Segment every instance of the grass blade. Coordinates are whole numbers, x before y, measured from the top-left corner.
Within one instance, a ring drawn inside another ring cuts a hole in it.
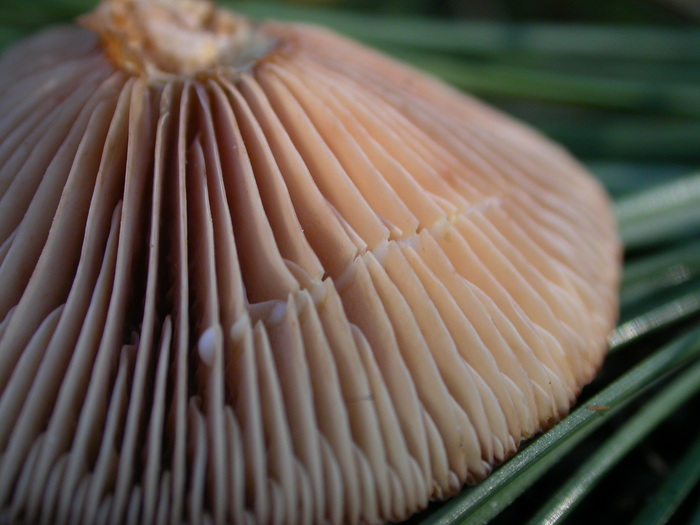
[[[627,248],[639,248],[653,245],[696,232],[700,229],[700,175],[696,174],[672,182],[619,200],[616,204],[616,210],[621,236]]]
[[[608,338],[609,347],[611,352],[615,351],[626,345],[654,332],[667,328],[678,322],[689,318],[700,313],[700,292],[693,292],[685,295],[669,303],[664,304],[621,324]]]
[[[621,302],[623,307],[640,301],[658,292],[684,284],[700,276],[700,241],[694,241],[626,265],[622,281]]]
[[[696,363],[667,386],[650,401],[595,452],[592,457],[581,466],[576,473],[571,476],[568,481],[541,509],[529,523],[529,525],[546,524],[551,525],[560,522],[567,517],[603,476],[644,438],[686,401],[700,390],[700,363]]]

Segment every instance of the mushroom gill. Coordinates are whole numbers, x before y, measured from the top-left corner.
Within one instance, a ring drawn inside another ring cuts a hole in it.
[[[619,247],[607,198],[589,174],[556,145],[483,104],[376,53],[317,27],[249,22],[200,0],[107,0],[77,26],[49,30],[16,45],[0,59],[0,517],[1,523],[376,523],[399,520],[484,478],[526,439],[562,418],[601,364],[616,314]]]

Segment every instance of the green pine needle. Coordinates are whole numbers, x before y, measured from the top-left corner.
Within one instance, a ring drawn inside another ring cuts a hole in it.
[[[641,409],[595,452],[591,458],[572,474],[566,483],[538,512],[528,524],[533,525],[561,523],[574,509],[611,468],[615,466],[631,449],[637,445],[662,422],[672,415],[674,411],[700,390],[700,363],[696,363],[666,387]],[[696,348],[700,350],[700,329],[685,339]],[[700,463],[690,467],[690,475],[694,477],[700,474]],[[693,457],[700,456],[700,450],[693,452]],[[676,483],[684,481],[680,477]]]
[[[637,194],[620,199],[615,206],[622,238],[627,249],[647,247],[659,243],[667,242],[671,239],[698,233],[700,229],[700,174],[695,174]]]

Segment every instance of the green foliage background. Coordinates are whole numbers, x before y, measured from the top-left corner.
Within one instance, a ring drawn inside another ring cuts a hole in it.
[[[417,523],[613,523],[658,524],[667,522],[700,524],[700,249],[700,32],[698,3],[686,0],[530,1],[329,0],[274,2],[266,0],[220,0],[224,4],[254,16],[319,22],[375,46],[489,101],[549,134],[582,158],[613,195],[621,233],[626,248],[620,326],[610,338],[611,354],[597,380],[585,389],[577,407],[568,418],[526,446],[482,484],[465,490],[449,503],[435,506],[411,521]],[[67,21],[92,7],[93,0],[1,0],[0,5],[0,48],[48,24]],[[595,405],[609,410],[591,410]]]

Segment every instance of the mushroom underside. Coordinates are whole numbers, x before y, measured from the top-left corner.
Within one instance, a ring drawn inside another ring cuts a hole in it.
[[[615,319],[618,246],[607,200],[597,183],[561,149],[482,104],[319,28],[269,24],[266,31],[287,43],[253,67],[230,74],[215,71],[156,82],[115,69],[92,33],[80,28],[53,29],[15,47],[0,60],[0,488],[1,523],[274,523],[374,523],[401,519],[483,477],[518,449],[520,442],[561,419],[602,362],[606,336]]]

